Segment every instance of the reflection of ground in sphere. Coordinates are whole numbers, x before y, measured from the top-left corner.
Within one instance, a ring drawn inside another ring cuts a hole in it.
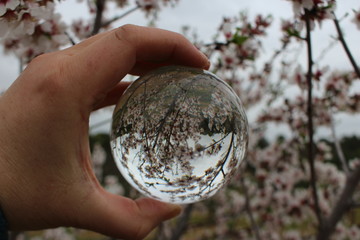
[[[113,117],[111,142],[114,156],[118,167],[125,178],[135,188],[147,196],[163,201],[175,203],[190,203],[205,199],[215,194],[229,179],[238,167],[245,155],[248,137],[248,128],[246,116],[239,99],[228,85],[214,75],[204,70],[175,66],[161,68],[138,79],[128,88],[117,105]]]

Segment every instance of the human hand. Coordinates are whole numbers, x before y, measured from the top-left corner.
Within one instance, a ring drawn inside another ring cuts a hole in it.
[[[128,73],[140,75],[158,66],[174,64],[205,68],[209,66],[208,60],[189,42],[181,35],[163,30],[126,25],[115,30],[97,35],[70,48],[60,51],[42,55],[33,60],[15,82],[0,98],[0,204],[8,221],[10,230],[30,230],[64,226],[72,226],[91,230],[115,237],[127,239],[142,239],[160,222],[179,214],[181,207],[145,198],[134,200],[108,193],[100,185],[92,171],[88,138],[90,113],[95,109],[116,103],[118,99],[126,88],[127,84],[119,81]]]

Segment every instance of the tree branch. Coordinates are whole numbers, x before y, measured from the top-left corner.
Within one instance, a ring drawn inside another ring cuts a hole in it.
[[[136,7],[130,9],[122,14],[118,16],[116,16],[109,20],[103,23],[101,27],[107,27],[114,22],[123,18],[133,12],[141,8],[140,7],[138,4],[137,6],[134,6]]]
[[[346,212],[353,206],[352,197],[360,181],[360,166],[356,169],[347,176],[345,186],[329,217],[323,221],[323,223],[317,237],[317,240],[325,240],[329,239],[331,235],[335,230],[336,225]]]
[[[333,12],[334,16],[334,20],[333,21],[335,25],[338,34],[338,38],[342,45],[351,63],[358,78],[360,78],[360,70],[354,58],[351,53],[349,48],[344,38],[344,36],[342,30],[341,30],[339,22],[334,13]]]
[[[330,125],[332,136],[334,141],[335,149],[341,163],[341,165],[346,175],[348,175],[350,171],[347,163],[343,152],[339,141],[336,135],[335,125],[334,122],[333,115],[334,114],[330,113],[331,122]]]
[[[75,41],[74,40],[69,34],[67,31],[64,32],[65,34],[68,38],[70,42],[73,46],[76,45]]]
[[[308,10],[305,10],[306,35],[306,39],[308,56],[308,71],[307,75],[308,95],[307,107],[308,125],[308,138],[309,136],[308,145],[308,159],[310,167],[310,183],[312,190],[314,205],[315,213],[317,217],[319,224],[319,228],[322,224],[322,220],[321,211],[319,205],[316,183],[317,181],[315,169],[314,154],[314,142],[313,137],[314,133],[313,122],[313,117],[312,94],[312,85],[313,69],[312,71],[313,65],[312,51],[311,36],[311,32],[310,19]]]
[[[105,6],[105,4],[106,0],[96,0],[96,14],[94,22],[93,29],[91,35],[93,35],[97,34],[100,30],[102,26],[102,22],[103,14]]]

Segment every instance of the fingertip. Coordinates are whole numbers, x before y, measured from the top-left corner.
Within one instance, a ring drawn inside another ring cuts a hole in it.
[[[136,201],[136,202],[139,207],[141,211],[146,212],[151,215],[152,218],[154,214],[155,214],[160,217],[159,221],[164,221],[173,218],[177,216],[182,212],[182,208],[180,205],[162,202],[149,198],[141,198],[137,200]]]
[[[182,207],[180,205],[172,204],[168,204],[169,206],[168,205],[169,209],[169,215],[168,219],[170,219],[176,217],[180,215],[182,211]]]
[[[204,60],[204,62],[202,68],[206,70],[208,70],[210,68],[210,64],[211,64],[209,59],[206,54],[199,50],[199,52],[202,56]]]
[[[209,70],[211,64],[209,60],[208,59],[204,67],[205,70]]]

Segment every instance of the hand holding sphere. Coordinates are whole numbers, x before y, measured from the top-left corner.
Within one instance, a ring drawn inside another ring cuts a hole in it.
[[[161,222],[180,213],[181,207],[145,198],[134,200],[106,192],[96,178],[91,166],[89,143],[89,118],[92,111],[101,107],[115,104],[128,84],[120,82],[126,74],[141,75],[160,66],[175,64],[184,65],[200,68],[209,68],[208,60],[187,40],[181,35],[164,30],[127,25],[92,37],[72,47],[56,52],[43,55],[33,60],[14,83],[0,98],[0,206],[8,222],[7,229],[21,231],[67,226],[88,229],[121,239],[142,239]]]

